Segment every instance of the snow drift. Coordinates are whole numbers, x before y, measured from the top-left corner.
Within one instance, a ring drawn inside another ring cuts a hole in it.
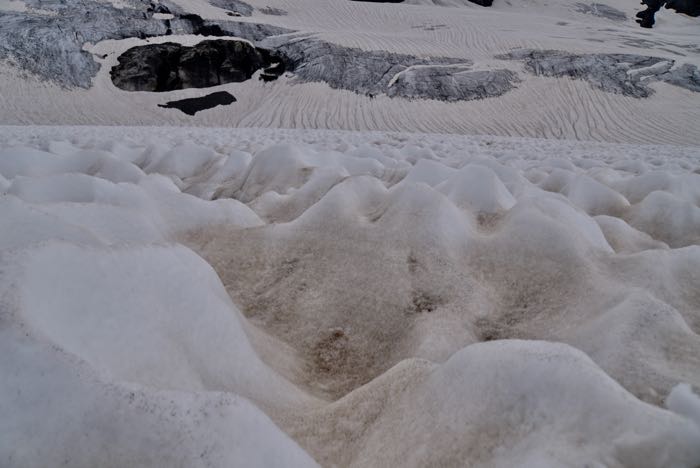
[[[700,399],[692,389],[700,386],[700,217],[700,153],[696,148],[635,146],[482,137],[305,131],[3,127],[0,132],[0,414],[0,465],[9,467],[66,465],[75,466],[429,466],[584,466],[693,467],[700,465]]]

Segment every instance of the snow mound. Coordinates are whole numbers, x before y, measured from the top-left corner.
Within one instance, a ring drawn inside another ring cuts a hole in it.
[[[454,204],[462,208],[468,209],[476,213],[497,214],[509,210],[516,202],[512,195],[493,171],[486,167],[471,164],[462,168],[459,172],[438,185],[436,189],[447,196]]]
[[[84,248],[68,244],[49,244],[32,250],[23,264],[24,269],[17,293],[20,301],[20,319],[35,331],[45,336],[64,351],[76,356],[108,374],[112,379],[165,389],[228,391],[244,396],[282,404],[295,398],[294,388],[278,378],[261,363],[247,339],[239,313],[231,302],[213,270],[201,258],[182,246],[152,246],[102,249]]]
[[[0,128],[0,400],[0,466],[17,467],[62,463],[72,466],[385,466],[575,466],[696,467],[700,462],[700,335],[700,193],[696,187],[699,151],[691,148],[602,145],[485,137],[249,129],[230,132],[210,129],[30,128]]]
[[[369,432],[367,444],[353,464],[360,467],[368,464],[391,465],[405,462],[404,453],[411,452],[415,457],[407,462],[410,467],[437,463],[446,466],[456,466],[466,462],[473,466],[530,466],[591,465],[652,467],[657,466],[692,466],[700,462],[700,427],[691,419],[672,414],[639,401],[617,384],[581,352],[565,345],[533,341],[506,341],[471,345],[455,354],[445,363],[434,370],[420,383],[410,385],[385,411]],[[670,394],[669,404],[676,412],[697,416],[698,397],[683,387]],[[390,434],[390,451],[380,434]]]
[[[258,408],[248,401],[231,393],[170,391],[138,385],[110,381],[88,366],[54,347],[40,336],[27,337],[27,331],[13,325],[0,331],[0,349],[3,354],[0,369],[3,379],[0,385],[1,417],[0,459],[5,467],[51,466],[58,462],[76,468],[139,466],[203,467],[210,466],[309,467],[317,465]]]

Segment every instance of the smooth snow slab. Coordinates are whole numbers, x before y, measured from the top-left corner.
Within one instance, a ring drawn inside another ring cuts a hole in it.
[[[696,467],[700,462],[700,296],[700,150],[696,147],[623,145],[512,138],[396,133],[244,129],[73,127],[0,127],[0,466],[51,466],[57,460],[70,466],[480,466],[572,466]]]

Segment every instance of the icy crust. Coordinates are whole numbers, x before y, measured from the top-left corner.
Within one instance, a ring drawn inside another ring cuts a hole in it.
[[[315,466],[532,466],[697,467],[700,461],[700,377],[700,216],[700,153],[696,148],[628,146],[483,137],[306,131],[2,127],[0,134],[0,413],[0,466]]]

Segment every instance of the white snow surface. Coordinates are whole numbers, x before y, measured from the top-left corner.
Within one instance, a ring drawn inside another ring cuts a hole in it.
[[[641,146],[496,137],[300,130],[83,127],[0,127],[0,466],[6,467],[389,466],[522,466],[697,467],[700,462],[700,166],[700,148]]]

